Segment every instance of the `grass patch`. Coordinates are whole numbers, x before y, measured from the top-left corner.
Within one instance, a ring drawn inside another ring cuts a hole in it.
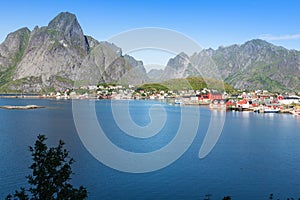
[[[56,80],[59,82],[65,83],[69,84],[74,85],[75,81],[72,80],[61,76],[55,75],[54,78]]]
[[[212,79],[206,79],[199,77],[187,77],[189,78],[181,79],[173,79],[158,83],[145,84],[139,87],[138,90],[152,91],[166,91],[171,90],[175,91],[186,90],[202,90],[205,88],[214,89],[222,92],[224,90],[229,93],[232,93],[236,91],[233,87],[228,84],[223,82],[223,81]]]

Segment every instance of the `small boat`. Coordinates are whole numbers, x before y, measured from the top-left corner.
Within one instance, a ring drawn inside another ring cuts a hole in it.
[[[266,107],[268,108],[264,108],[264,113],[279,113],[280,109],[278,108],[270,107]]]
[[[174,104],[181,105],[183,103],[181,101],[176,99],[174,102]]]

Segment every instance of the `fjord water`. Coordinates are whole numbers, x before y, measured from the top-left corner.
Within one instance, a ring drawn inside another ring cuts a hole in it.
[[[38,134],[45,134],[48,138],[48,145],[56,145],[59,139],[64,140],[71,155],[76,161],[72,168],[74,173],[72,182],[75,186],[84,185],[88,190],[90,199],[204,199],[205,194],[212,194],[211,199],[220,199],[224,196],[230,195],[234,199],[267,199],[270,193],[274,193],[277,198],[300,197],[300,118],[285,114],[260,114],[245,112],[226,112],[225,124],[221,135],[216,145],[207,157],[203,159],[198,159],[198,153],[206,133],[212,112],[207,107],[193,107],[200,110],[200,121],[197,135],[189,149],[184,153],[182,157],[168,167],[151,173],[135,174],[120,172],[110,168],[97,161],[84,147],[76,131],[72,113],[72,101],[68,100],[28,99],[0,99],[0,105],[23,105],[34,104],[47,107],[43,109],[31,110],[0,110],[0,198],[2,199],[9,193],[13,192],[26,184],[25,176],[31,172],[28,168],[31,162],[28,146],[33,144]],[[166,145],[174,138],[180,122],[180,107],[152,101],[129,101],[130,113],[132,118],[138,125],[145,126],[150,122],[149,109],[153,104],[159,104],[165,108],[167,116],[166,124],[159,134],[147,139],[135,139],[123,133],[114,122],[111,110],[111,101],[95,101],[95,106],[99,122],[110,140],[121,148],[135,152],[150,152],[161,148]],[[127,105],[128,101],[114,101],[122,107]],[[196,123],[191,118],[190,123]]]

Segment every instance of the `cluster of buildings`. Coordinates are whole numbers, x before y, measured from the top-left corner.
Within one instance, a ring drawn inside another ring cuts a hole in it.
[[[63,92],[53,93],[48,96],[60,99],[113,99],[117,100],[126,99],[145,99],[167,101],[171,103],[185,105],[208,105],[212,109],[216,109],[245,111],[264,112],[264,113],[271,112],[277,113],[280,112],[288,112],[296,115],[300,115],[300,97],[295,94],[291,95],[286,94],[284,95],[271,93],[267,91],[263,91],[259,90],[250,92],[238,92],[238,94],[233,94],[221,93],[215,90],[211,90],[206,88],[202,90],[188,90],[174,91],[170,90],[166,91],[161,90],[159,91],[148,91],[140,89],[136,89],[134,86],[108,85],[100,85],[96,86],[89,86],[81,89],[81,93],[77,94],[75,90],[67,90]]]
[[[283,95],[279,94],[273,94],[266,91],[257,91],[253,92],[247,93],[244,92],[239,95],[232,95],[228,98],[219,100],[213,99],[209,106],[213,109],[221,109],[243,111],[252,111],[262,113],[290,113],[294,115],[300,115],[300,97],[294,94],[292,95],[287,94]]]

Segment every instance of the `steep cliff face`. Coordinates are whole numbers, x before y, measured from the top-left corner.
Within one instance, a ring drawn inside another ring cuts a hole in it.
[[[89,44],[86,37],[84,36],[83,31],[75,15],[67,12],[62,12],[64,13],[61,13],[57,16],[49,23],[47,28],[50,33],[52,32],[52,36],[63,43],[75,48],[81,53],[84,55],[88,52],[89,48]]]
[[[50,22],[47,27],[35,28],[30,35],[29,41],[23,57],[21,61],[18,65],[13,77],[14,80],[32,76],[41,77],[43,86],[51,86],[52,76],[60,76],[67,79],[74,80],[77,76],[77,72],[80,68],[83,61],[88,54],[89,50],[89,44],[87,39],[84,35],[82,30],[74,14],[67,13],[61,13]]]
[[[236,88],[243,89],[265,89],[274,91],[293,90],[300,91],[300,52],[295,50],[288,50],[282,47],[279,47],[262,40],[256,39],[247,42],[242,45],[234,45],[227,47],[221,47],[216,50],[211,49],[207,49],[193,55],[185,60],[189,60],[190,65],[188,70],[187,64],[177,59],[171,59],[163,74],[168,74],[168,78],[181,78],[189,76],[198,76],[222,79]],[[169,68],[173,69],[173,73],[169,69]]]
[[[21,60],[24,53],[26,47],[28,43],[30,34],[30,30],[26,28],[23,28],[9,34],[5,40],[0,46],[0,86],[3,85],[8,82],[12,80],[12,76],[16,68],[16,66],[20,61]]]
[[[6,70],[10,67],[16,64],[21,58],[28,43],[30,32],[31,31],[27,28],[23,28],[9,34],[5,40],[0,46],[0,71],[2,71],[2,72]]]
[[[46,27],[35,27],[33,32],[26,28],[17,31],[8,35],[7,39],[0,45],[0,69],[1,75],[6,78],[1,82],[0,87],[4,90],[21,90],[27,92],[38,92],[46,88],[52,88],[57,90],[61,90],[67,87],[73,87],[74,83],[78,82],[86,84],[96,84],[102,81],[111,81],[118,82],[129,71],[136,68],[136,62],[132,57],[135,62],[125,62],[126,57],[122,56],[122,50],[113,44],[106,42],[99,42],[89,36],[85,36],[81,27],[75,15],[67,12],[64,12],[55,17]],[[133,80],[128,82],[141,83],[145,81],[146,74],[145,72],[138,78],[133,76]],[[27,83],[29,79],[35,82],[34,87]],[[143,64],[139,63],[140,68],[144,69]]]

